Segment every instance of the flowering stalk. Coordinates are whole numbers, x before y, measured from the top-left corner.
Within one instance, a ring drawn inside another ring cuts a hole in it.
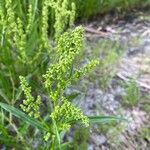
[[[83,76],[89,72],[99,63],[96,59],[91,61],[83,67],[78,69],[79,68],[73,68],[72,74],[71,72],[70,74],[70,70],[72,70],[72,65],[75,59],[80,52],[81,49],[83,44],[83,29],[82,27],[78,27],[72,31],[69,31],[65,33],[60,36],[57,42],[56,50],[58,58],[56,59],[58,59],[57,63],[54,63],[50,65],[47,71],[43,76],[44,77],[44,81],[43,85],[46,90],[49,97],[49,99],[52,104],[51,113],[49,114],[49,118],[53,124],[49,124],[50,128],[52,128],[54,133],[53,135],[49,132],[45,133],[44,138],[47,142],[50,139],[55,141],[56,140],[59,144],[60,142],[59,137],[58,135],[63,131],[69,130],[72,125],[78,122],[79,122],[86,126],[86,128],[89,124],[89,120],[88,117],[84,115],[80,109],[75,106],[65,98],[64,93],[65,89],[70,85],[72,81],[76,80]],[[31,116],[38,117],[40,116],[39,109],[40,103],[40,99],[39,95],[36,100],[31,94],[31,89],[26,81],[24,77],[20,77],[22,90],[23,90],[26,97],[26,100],[24,100],[22,105],[21,106],[22,109]],[[55,149],[55,145],[53,148]]]

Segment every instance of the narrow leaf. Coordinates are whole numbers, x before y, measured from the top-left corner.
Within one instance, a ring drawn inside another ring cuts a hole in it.
[[[109,116],[90,116],[89,118],[88,116],[90,123],[108,123],[114,121],[127,121],[127,119],[121,117]]]
[[[23,112],[18,109],[14,107],[4,103],[0,103],[0,106],[7,111],[11,113],[15,116],[19,118],[20,119],[21,119],[32,126],[37,128],[41,130],[48,131],[48,129],[39,121],[35,119],[30,117]]]

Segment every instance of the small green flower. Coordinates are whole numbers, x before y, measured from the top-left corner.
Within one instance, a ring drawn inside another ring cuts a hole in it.
[[[48,132],[44,135],[44,140],[47,141],[49,140],[51,134]]]
[[[28,6],[28,12],[27,16],[28,20],[26,30],[26,34],[28,34],[32,31],[31,30],[33,23],[33,18],[34,20],[33,15],[33,8],[31,4]]]
[[[83,43],[83,29],[82,27],[78,27],[74,30],[69,32],[67,32],[60,36],[57,42],[57,46],[56,49],[58,53],[59,59],[58,57],[58,62],[55,64],[50,65],[45,75],[43,75],[43,76],[45,80],[44,85],[45,83],[45,88],[48,89],[50,99],[54,102],[58,101],[63,93],[63,92],[68,85],[74,80],[78,79],[89,72],[99,63],[97,60],[93,60],[91,61],[82,68],[80,69],[76,69],[76,71],[70,72],[75,68],[71,68],[74,66],[72,66],[73,62],[78,54],[80,53]]]
[[[80,109],[76,107],[69,102],[63,97],[62,103],[64,103],[61,106],[59,105],[56,106],[54,110],[50,116],[57,124],[57,126],[58,126],[60,130],[65,130],[70,128],[71,124],[76,122],[78,121],[82,121],[80,122],[86,126],[86,127],[89,126],[89,119],[84,115],[83,114]]]
[[[50,47],[48,35],[48,17],[49,13],[48,10],[49,4],[49,0],[44,0],[42,8],[42,28],[41,26],[42,37],[41,35],[43,47],[44,48],[48,50],[52,49]]]
[[[27,82],[24,77],[20,76],[19,78],[20,78],[21,87],[24,92],[24,93],[26,97],[26,98],[27,99],[23,100],[23,104],[20,105],[20,106],[24,112],[28,113],[29,116],[33,116],[35,118],[39,118],[40,116],[39,108],[40,108],[41,101],[41,97],[39,96],[38,95],[35,101],[34,97],[31,95],[31,86],[30,88]]]

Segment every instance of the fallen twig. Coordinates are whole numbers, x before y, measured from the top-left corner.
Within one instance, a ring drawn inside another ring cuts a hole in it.
[[[85,31],[88,32],[95,34],[97,34],[101,36],[107,36],[108,34],[104,32],[96,30],[92,28],[88,27],[84,27]]]
[[[136,80],[135,82],[141,87],[147,89],[149,92],[150,90],[150,86],[142,82]],[[118,77],[123,80],[127,82],[128,80],[129,82],[129,79],[121,74],[122,73],[118,73],[117,76]]]

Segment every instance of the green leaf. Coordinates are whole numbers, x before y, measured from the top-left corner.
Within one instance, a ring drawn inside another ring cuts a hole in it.
[[[29,124],[25,124],[24,122],[20,122],[20,124],[18,128],[18,132],[23,136],[27,135],[25,134],[28,133],[29,129]]]
[[[39,121],[35,119],[30,117],[18,109],[14,107],[4,103],[0,103],[0,106],[7,111],[11,113],[15,116],[19,118],[20,119],[21,119],[32,126],[37,128],[41,130],[48,131],[48,130],[45,126],[44,124],[43,124]]]
[[[68,101],[72,101],[76,98],[77,98],[78,95],[79,97],[79,93],[73,93],[71,94],[66,96],[66,97]]]
[[[90,116],[88,117],[90,122],[91,123],[93,124],[94,123],[108,123],[114,121],[127,121],[127,119],[121,117],[111,116]]]

